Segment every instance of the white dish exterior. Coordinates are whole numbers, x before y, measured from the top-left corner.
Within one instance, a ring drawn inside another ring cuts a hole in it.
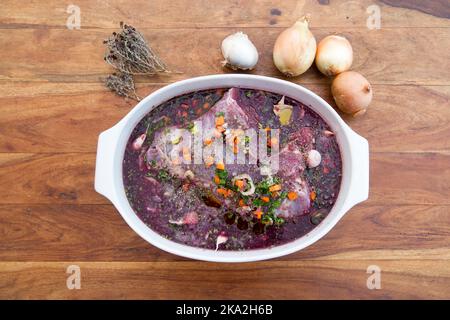
[[[233,74],[223,74],[197,77],[177,82],[166,86],[154,92],[141,101],[120,121],[116,125],[100,134],[98,144],[95,177],[95,190],[110,200],[131,228],[149,243],[165,251],[181,256],[199,260],[219,262],[245,262],[263,260],[279,257],[298,251],[317,241],[331,230],[350,208],[368,198],[369,186],[369,149],[367,140],[356,134],[327,102],[309,90],[296,84],[279,79],[255,75]],[[342,163],[342,179],[339,194],[333,207],[326,218],[317,226],[304,236],[289,243],[270,248],[241,251],[217,251],[189,246],[170,241],[152,230],[140,220],[131,207],[125,195],[122,177],[122,165],[126,144],[132,131],[141,119],[154,108],[166,101],[176,96],[195,91],[216,88],[226,88],[229,87],[238,87],[258,89],[285,95],[301,102],[319,114],[329,125],[335,134],[341,151]]]

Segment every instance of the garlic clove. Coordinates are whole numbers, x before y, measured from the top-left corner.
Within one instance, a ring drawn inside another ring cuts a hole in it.
[[[307,160],[307,164],[309,168],[314,168],[318,166],[321,162],[321,155],[318,151],[313,149],[308,152]]]
[[[228,238],[223,231],[219,234],[219,235],[216,240],[216,247],[215,251],[218,251],[220,245],[227,242],[228,240]]]
[[[328,130],[324,130],[323,133],[326,137],[330,137],[335,135],[334,134],[333,132]]]
[[[169,219],[168,223],[182,226],[180,225],[190,225],[197,224],[199,219],[197,212],[194,211],[186,213],[181,219],[176,220]]]
[[[224,64],[234,70],[240,69],[245,70],[250,70],[254,68],[258,61],[259,56],[256,48],[245,33],[241,32],[238,32],[233,34],[226,37],[222,42],[222,54],[225,60]]]
[[[145,133],[143,133],[135,139],[132,145],[132,148],[137,151],[141,149],[144,142],[145,142],[147,134]]]

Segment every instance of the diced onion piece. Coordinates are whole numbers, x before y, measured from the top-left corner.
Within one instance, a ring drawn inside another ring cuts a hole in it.
[[[255,186],[252,179],[250,175],[246,174],[241,174],[234,177],[233,176],[232,182],[234,186],[237,179],[238,180],[246,180],[249,187],[246,191],[240,190],[241,194],[246,196],[254,194],[255,190]]]

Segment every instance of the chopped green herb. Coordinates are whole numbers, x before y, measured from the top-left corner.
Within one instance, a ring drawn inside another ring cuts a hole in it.
[[[166,181],[170,180],[170,175],[168,171],[163,169],[162,169],[158,172],[158,176],[157,176],[160,181]]]
[[[255,207],[259,207],[263,205],[263,203],[264,203],[261,199],[257,198],[252,201],[254,202],[252,202]]]
[[[275,217],[275,224],[279,225],[284,223],[285,221],[283,218],[279,217]]]
[[[228,172],[226,170],[216,169],[216,175],[222,180],[226,180],[228,177]]]
[[[265,215],[261,218],[261,222],[264,224],[268,225],[272,224],[273,221],[271,216],[266,214],[267,215]]]
[[[267,194],[269,193],[269,190],[270,186],[274,183],[269,179],[265,179],[260,182],[255,186],[256,190],[256,193],[260,195]]]

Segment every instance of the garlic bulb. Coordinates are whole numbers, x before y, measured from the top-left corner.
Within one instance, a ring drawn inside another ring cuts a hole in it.
[[[314,61],[316,50],[316,41],[308,26],[308,17],[306,15],[300,19],[292,26],[281,33],[276,40],[273,51],[273,58],[275,66],[284,74],[291,77],[297,76],[307,71]]]
[[[259,56],[256,48],[250,40],[247,35],[242,32],[237,32],[225,38],[222,42],[221,48],[223,56],[225,60],[223,64],[235,70],[239,69],[246,70],[250,70],[254,68],[258,61]]]
[[[351,66],[353,61],[353,52],[352,47],[349,41],[345,38],[341,36],[334,35],[330,35],[321,40],[318,45],[317,50],[316,56],[315,60],[317,67],[321,73],[328,76],[332,76],[348,70]]]

